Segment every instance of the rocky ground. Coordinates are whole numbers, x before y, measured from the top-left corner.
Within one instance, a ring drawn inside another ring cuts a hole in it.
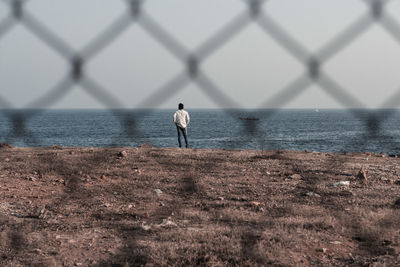
[[[3,144],[0,149],[0,266],[192,266],[196,265],[219,266],[253,266],[262,265],[295,266],[320,265],[331,266],[399,266],[400,202],[399,158],[367,153],[338,154],[283,151],[242,151],[186,149],[162,149],[149,147],[100,149],[51,147],[47,148],[13,148]]]

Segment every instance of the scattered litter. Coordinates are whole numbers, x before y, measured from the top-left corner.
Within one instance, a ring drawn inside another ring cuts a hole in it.
[[[140,227],[141,229],[145,231],[149,231],[151,228],[151,226],[147,225],[144,223],[142,223]]]
[[[327,249],[325,248],[317,248],[316,251],[319,252],[326,253],[327,251]]]
[[[163,193],[160,189],[155,189],[154,191],[159,195]]]
[[[367,176],[366,172],[363,167],[362,167],[359,172],[357,176],[357,178],[358,178],[362,180],[364,181],[362,182],[366,182],[367,180]]]
[[[118,153],[118,157],[123,158],[128,156],[127,152],[126,151],[122,151]]]
[[[339,181],[341,182],[337,182],[333,184],[334,187],[341,186],[349,186],[350,185],[350,181]]]
[[[166,219],[163,219],[161,224],[160,224],[157,226],[164,227],[174,226],[173,227],[179,226],[177,224],[170,220],[170,218]]]
[[[223,201],[224,199],[224,197],[218,197],[218,200]]]
[[[328,243],[332,244],[337,245],[343,244],[339,241],[332,241]]]
[[[307,192],[303,194],[305,195],[303,196],[316,197],[322,197],[318,194],[313,192]]]
[[[37,218],[42,219],[46,218],[47,212],[46,208],[45,206],[41,206],[43,207],[39,207],[36,211],[35,214],[34,214],[31,216]]]

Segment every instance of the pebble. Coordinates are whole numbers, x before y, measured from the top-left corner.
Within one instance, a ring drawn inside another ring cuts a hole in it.
[[[163,193],[160,189],[155,189],[154,191],[159,195]]]
[[[146,226],[143,222],[141,226],[140,226],[142,230],[147,231],[151,229],[151,226],[147,225]]]
[[[171,226],[176,227],[177,225],[177,224],[170,220],[170,218],[166,219],[163,219],[161,224],[160,224],[157,226],[163,227],[167,227]]]
[[[303,195],[307,196],[312,197],[322,197],[318,194],[313,192],[307,192]]]
[[[294,174],[290,176],[290,178],[295,179],[301,179],[302,177],[298,174]]]
[[[333,184],[334,187],[341,186],[349,186],[350,185],[350,181],[339,181],[341,182],[337,182]]]
[[[129,156],[128,155],[126,151],[122,151],[118,153],[118,156],[122,158]]]

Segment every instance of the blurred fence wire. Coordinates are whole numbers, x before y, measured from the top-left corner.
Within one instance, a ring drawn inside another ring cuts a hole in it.
[[[282,107],[306,91],[311,85],[316,84],[351,113],[364,122],[366,131],[356,141],[361,142],[384,136],[400,148],[395,139],[381,127],[382,123],[395,113],[389,109],[370,112],[367,117],[351,107],[364,107],[361,101],[350,94],[348,89],[344,88],[327,73],[323,71],[322,66],[373,25],[378,23],[400,44],[400,25],[386,10],[388,0],[359,0],[367,6],[369,10],[344,29],[326,45],[317,51],[310,51],[280,25],[280,23],[267,14],[265,10],[268,9],[268,0],[244,0],[246,8],[222,28],[195,49],[190,50],[142,8],[146,0],[123,0],[126,3],[126,12],[105,29],[98,36],[90,41],[83,49],[76,51],[56,32],[51,31],[47,25],[43,24],[24,7],[27,2],[39,0],[1,0],[9,7],[9,14],[0,23],[0,44],[5,34],[13,30],[16,25],[22,25],[50,48],[69,62],[69,68],[57,85],[49,90],[48,93],[32,101],[27,106],[37,108],[28,113],[15,109],[15,106],[7,100],[7,96],[0,94],[0,107],[13,126],[6,139],[19,138],[28,140],[31,145],[41,145],[41,140],[35,138],[35,135],[29,131],[28,122],[42,111],[64,97],[77,85],[111,111],[117,113],[116,117],[123,127],[120,133],[134,139],[141,137],[140,129],[136,127],[144,112],[151,112],[151,109],[160,106],[167,99],[185,88],[192,81],[221,108],[241,106],[230,95],[229,92],[217,86],[203,70],[201,63],[240,33],[242,29],[250,24],[257,24],[269,36],[304,66],[304,72],[270,98],[266,99],[259,108],[272,108],[267,117],[274,115],[274,108]],[[171,53],[184,65],[184,70],[178,74],[137,105],[135,108],[139,109],[148,108],[150,111],[116,112],[115,107],[122,107],[122,103],[113,94],[85,72],[85,68],[95,56],[123,35],[125,29],[134,23],[138,25]],[[257,140],[263,147],[265,140],[263,140],[264,130],[259,126],[259,120],[240,120],[236,113],[227,109],[224,111],[237,120],[242,129],[241,134],[244,142]],[[77,182],[81,166],[69,166],[70,163],[61,159],[49,162],[63,167],[57,169],[60,176],[65,178],[72,185],[66,189],[67,195],[72,192],[67,190],[80,190]],[[196,179],[191,173],[182,179],[182,200],[190,194],[195,194]],[[106,150],[94,153],[84,160],[90,169],[97,167],[109,158]],[[251,247],[257,244],[258,229],[248,229],[243,236],[243,251],[247,253]],[[388,98],[381,107],[383,108],[400,105],[400,91]],[[317,192],[320,180],[316,179],[311,185],[307,185],[310,190]],[[335,161],[333,156],[327,167],[343,164],[342,161]],[[129,248],[136,248],[135,237],[126,244]],[[309,166],[302,167],[303,161],[296,162],[296,168],[307,170]],[[168,163],[159,158],[154,158],[162,168]],[[110,145],[123,145],[120,140],[113,140]],[[88,198],[90,195],[82,194],[82,198]],[[282,157],[277,153],[276,158]],[[249,117],[253,115],[249,112]]]
[[[48,93],[30,102],[28,106],[36,109],[28,114],[16,111],[4,113],[13,125],[9,138],[28,137],[32,145],[40,144],[29,131],[26,126],[30,119],[68,94],[72,87],[78,85],[106,108],[110,109],[123,106],[113,94],[85,72],[85,66],[99,53],[119,38],[127,27],[133,24],[137,24],[179,60],[184,67],[184,71],[179,73],[136,106],[135,108],[155,108],[193,81],[211,99],[220,107],[242,107],[229,94],[229,92],[217,86],[201,67],[203,61],[216,52],[233,38],[245,27],[253,23],[257,25],[268,35],[304,66],[305,71],[275,95],[265,101],[259,108],[279,108],[297,97],[313,84],[317,84],[323,90],[365,123],[365,135],[361,138],[374,139],[379,134],[387,135],[390,139],[390,134],[382,132],[381,124],[392,115],[392,111],[374,112],[366,119],[350,107],[365,107],[360,100],[353,96],[320,67],[327,61],[347,46],[373,25],[378,23],[398,42],[400,42],[400,25],[396,19],[385,10],[389,0],[361,0],[368,8],[368,12],[363,14],[318,51],[310,51],[288,32],[274,19],[265,12],[264,5],[268,10],[268,0],[250,0],[244,1],[246,8],[228,23],[195,49],[190,50],[142,8],[146,0],[125,0],[127,11],[79,51],[74,50],[57,32],[51,31],[24,7],[29,0],[3,0],[9,8],[9,13],[0,23],[0,39],[16,25],[22,25],[49,47],[69,62],[69,69],[62,79]],[[141,113],[118,115],[124,128],[123,133],[131,137],[141,136],[136,123]],[[263,135],[257,121],[240,121],[234,113],[226,111],[242,125],[242,136],[252,139]],[[388,99],[381,107],[397,106],[400,101],[400,91]],[[4,109],[13,109],[14,105],[0,94],[0,107]],[[268,116],[274,115],[272,110]]]

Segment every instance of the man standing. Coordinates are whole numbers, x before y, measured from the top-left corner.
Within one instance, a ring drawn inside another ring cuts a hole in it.
[[[189,147],[187,137],[187,129],[186,129],[190,121],[189,114],[184,109],[184,105],[181,103],[179,103],[178,108],[178,110],[174,113],[173,118],[173,120],[177,128],[178,135],[178,139],[179,147],[182,147],[181,142],[181,132],[183,135],[185,140],[186,148],[188,148]]]

